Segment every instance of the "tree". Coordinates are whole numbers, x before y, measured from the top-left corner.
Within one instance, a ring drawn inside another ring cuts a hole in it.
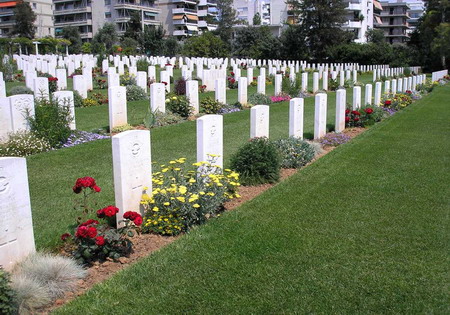
[[[291,12],[297,17],[299,25],[301,29],[301,34],[305,36],[306,46],[308,47],[310,56],[318,61],[325,61],[327,58],[327,51],[329,47],[346,42],[350,42],[352,38],[352,34],[341,29],[341,25],[346,21],[347,12],[345,8],[347,4],[341,0],[287,0],[288,6],[292,8]]]
[[[442,63],[446,59],[441,54],[441,50],[435,45],[439,43],[440,30],[442,33],[442,28],[438,27],[443,23],[450,23],[450,5],[449,1],[437,0],[429,0],[425,14],[419,19],[419,23],[416,29],[413,33],[409,42],[408,45],[415,50],[415,63],[423,65],[425,71],[432,71],[441,69]]]
[[[131,38],[137,41],[141,41],[142,27],[141,15],[139,11],[131,11],[130,15],[130,19],[127,24],[127,28],[123,36],[124,38],[126,37]]]
[[[141,48],[142,52],[148,55],[160,55],[164,54],[165,47],[164,42],[164,38],[165,32],[161,26],[156,27],[154,26],[146,26],[142,35],[141,44]]]
[[[167,56],[173,57],[174,56],[179,52],[180,48],[180,46],[177,40],[173,37],[170,37],[164,40],[164,49],[165,47],[164,55]]]
[[[122,53],[126,55],[135,55],[136,53],[136,49],[138,46],[138,41],[130,37],[123,37],[121,41],[121,46],[123,49]]]
[[[261,25],[261,17],[258,11],[253,17],[253,25]]]
[[[35,28],[34,23],[36,20],[36,15],[32,9],[29,3],[21,0],[17,2],[16,6],[13,11],[15,19],[15,23],[11,32],[11,35],[18,35],[18,37],[22,37],[30,39],[33,39],[35,35]]]
[[[436,29],[437,35],[434,39],[432,43],[432,48],[435,53],[441,57],[441,63],[443,68],[447,68],[446,62],[446,58],[450,56],[450,23],[441,23]]]
[[[78,28],[73,26],[67,26],[62,29],[62,33],[61,34],[63,38],[68,40],[72,43],[71,44],[68,48],[69,53],[72,54],[76,54],[80,53],[82,44],[82,41]]]
[[[271,59],[279,57],[279,50],[280,44],[279,39],[275,37],[267,26],[262,26],[260,27],[243,27],[238,29],[233,44],[233,54],[236,56],[247,57],[255,59]]]
[[[105,23],[102,28],[100,28],[93,38],[92,43],[92,48],[95,53],[99,53],[105,50],[108,52],[112,52],[112,47],[116,44],[118,40],[118,36],[116,30],[115,23]],[[103,50],[101,46],[105,47]]]
[[[217,8],[219,12],[218,21],[218,26],[216,32],[216,34],[220,36],[221,40],[226,43],[230,48],[231,46],[232,37],[233,31],[233,26],[239,23],[239,19],[238,21],[236,11],[233,7],[233,0],[217,0]]]
[[[219,37],[210,32],[206,32],[202,34],[203,35],[188,38],[185,43],[183,47],[183,54],[188,56],[203,57],[209,57],[213,58],[218,57],[225,57],[229,55],[229,51],[224,41]]]
[[[288,60],[305,60],[310,58],[310,54],[309,49],[307,45],[306,39],[306,35],[303,28],[298,25],[289,25],[282,33],[280,37],[280,41],[282,48],[281,57]]]
[[[369,29],[368,31],[367,29],[366,35],[365,33],[368,42],[373,43],[381,44],[386,42],[385,38],[384,33],[382,30],[374,29]]]

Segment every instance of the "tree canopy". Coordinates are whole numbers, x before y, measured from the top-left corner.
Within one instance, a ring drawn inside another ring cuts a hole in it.
[[[36,15],[32,9],[29,3],[21,0],[17,2],[16,6],[13,11],[14,13],[15,23],[12,30],[10,35],[17,35],[18,37],[22,37],[30,39],[33,39],[35,35],[35,28],[34,23],[36,20]]]

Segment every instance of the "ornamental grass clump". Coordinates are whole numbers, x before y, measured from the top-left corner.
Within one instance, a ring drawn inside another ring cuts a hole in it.
[[[119,221],[120,227],[116,228],[116,215],[120,212],[118,208],[112,205],[103,208],[95,211],[93,207],[97,205],[90,202],[90,196],[100,192],[101,188],[97,185],[95,179],[91,177],[78,178],[72,189],[75,194],[82,194],[82,198],[74,208],[81,210],[81,214],[77,219],[76,228],[71,231],[71,233],[66,233],[61,236],[61,241],[70,242],[73,248],[73,256],[79,263],[88,265],[97,260],[102,260],[111,259],[115,261],[122,257],[127,256],[131,253],[133,244],[130,238],[139,232],[139,228],[142,223],[142,217],[139,213],[132,211],[128,211],[123,214],[123,219]]]
[[[298,168],[304,166],[314,158],[316,152],[314,147],[309,143],[301,139],[293,137],[288,138],[275,140],[274,144],[278,150],[281,158],[281,168]]]
[[[281,160],[275,145],[266,138],[253,138],[247,143],[238,149],[238,150],[235,154],[231,156],[230,163],[230,168],[239,173],[242,185],[255,185],[269,183],[274,183],[278,181],[280,176]]]
[[[189,172],[185,164],[185,157],[171,161],[166,165],[160,165],[159,169],[152,175],[153,189],[150,196],[144,193],[141,203],[145,209],[143,232],[154,233],[164,235],[176,235],[189,230],[192,226],[204,223],[208,218],[217,216],[223,209],[223,205],[227,200],[241,197],[236,193],[239,185],[239,174],[228,169],[223,170],[214,164],[218,156],[210,155],[211,160],[192,164],[198,169]]]

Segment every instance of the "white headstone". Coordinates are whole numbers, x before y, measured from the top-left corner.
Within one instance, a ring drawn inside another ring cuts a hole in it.
[[[78,92],[82,98],[87,98],[87,88],[85,78],[85,76],[81,75],[77,75],[73,76],[73,90]]]
[[[360,108],[361,106],[361,87],[359,86],[354,86],[353,89],[353,109],[356,110]]]
[[[319,74],[318,72],[314,72],[313,75],[313,93],[316,93],[319,89]]]
[[[338,89],[336,92],[336,107],[335,128],[335,132],[342,132],[345,128],[345,119],[346,113],[345,115],[346,107],[346,90],[344,89]]]
[[[58,89],[59,90],[63,90],[67,88],[67,78],[66,69],[64,68],[62,69],[56,69],[56,76],[58,79],[57,83]]]
[[[269,105],[256,105],[251,108],[251,115],[250,138],[261,137],[265,137],[269,138]]]
[[[150,85],[150,106],[152,111],[158,111],[162,113],[165,113],[165,88],[163,83],[154,83]]]
[[[381,100],[381,92],[382,86],[381,82],[376,82],[375,87],[374,105],[376,106],[380,106]]]
[[[190,81],[186,81],[186,96],[189,100],[190,105],[193,109],[193,113],[194,115],[199,113],[199,108],[198,81],[194,80],[188,80]]]
[[[0,97],[0,143],[1,143],[7,140],[8,136],[9,133],[13,131],[11,117],[11,111],[10,102],[9,98],[5,97]]]
[[[40,99],[41,98],[49,100],[50,95],[49,88],[48,78],[44,77],[38,77],[34,79],[34,95],[35,97]]]
[[[266,80],[264,76],[260,75],[257,79],[257,92],[265,95],[266,91]]]
[[[368,105],[366,104],[372,105],[372,84],[366,84],[365,88],[365,92],[364,105]]]
[[[303,72],[301,76],[302,78],[302,90],[303,92],[307,92],[308,86],[308,72]]]
[[[74,96],[72,91],[58,91],[53,93],[53,96],[60,106],[67,106],[70,112],[71,118],[70,128],[73,130],[76,130],[75,115]]]
[[[25,131],[30,130],[30,126],[27,117],[27,112],[30,116],[34,116],[34,110],[35,112],[34,103],[34,99],[33,95],[25,94],[21,94],[19,95],[14,95],[9,97],[10,104],[11,122],[12,128],[14,132],[21,131]]]
[[[303,139],[303,130],[304,108],[304,98],[294,98],[290,100],[289,115],[289,136],[298,138]]]
[[[0,265],[7,270],[11,270],[14,264],[35,251],[35,247],[30,199],[27,170],[26,162],[26,158],[8,157],[0,157]]]
[[[327,106],[327,94],[323,93],[319,93],[315,95],[315,103],[314,126],[314,139],[319,139],[326,135],[326,128]]]
[[[217,78],[215,81],[215,100],[216,100],[224,104],[226,104],[226,79],[224,78]]]
[[[126,91],[126,87],[121,86],[117,87],[109,87],[108,90],[109,115],[109,127],[111,132],[115,127],[122,126],[127,124],[127,104]]]
[[[160,82],[164,84],[167,92],[170,92],[170,76],[169,72],[165,71],[161,71],[160,74]]]
[[[144,71],[138,71],[137,73],[136,80],[136,84],[147,92],[147,73]]]
[[[238,102],[242,104],[243,105],[247,104],[247,78],[243,77],[240,77],[238,81]]]
[[[275,84],[274,86],[275,90],[274,94],[277,95],[281,94],[282,90],[282,75],[280,74],[276,74],[275,77]]]
[[[152,181],[151,158],[150,131],[146,130],[130,130],[118,134],[112,137],[113,170],[114,178],[115,204],[119,208],[119,212],[116,216],[118,226],[120,226],[119,221],[123,219],[123,212],[132,211],[140,212],[143,216],[143,210],[140,203],[145,186],[151,193]]]
[[[216,159],[214,164],[223,167],[223,115],[205,115],[197,119],[196,123],[197,129],[197,162],[211,161],[210,154],[217,156],[212,158]]]
[[[114,72],[113,72],[108,71],[107,80],[108,78],[108,87],[113,87],[120,86],[120,75]]]

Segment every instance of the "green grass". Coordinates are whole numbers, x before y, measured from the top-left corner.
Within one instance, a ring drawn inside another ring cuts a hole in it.
[[[215,314],[282,314],[305,313],[327,314],[384,313],[400,314],[449,313],[448,283],[449,219],[449,203],[448,184],[450,180],[448,134],[450,86],[436,88],[433,93],[348,143],[343,145],[282,183],[234,211],[226,213],[134,265],[122,271],[56,312],[60,314],[88,313],[93,314],[172,314],[176,313]]]
[[[31,199],[33,214],[33,222],[37,247],[41,249],[53,249],[61,244],[59,236],[68,231],[68,226],[72,224],[77,215],[73,208],[75,195],[70,191],[77,177],[93,176],[103,190],[98,196],[98,208],[114,203],[112,168],[112,152],[110,140],[101,140],[74,147],[36,155],[27,158]],[[175,125],[158,128],[151,130],[152,148],[152,160],[161,163],[180,157],[186,157],[189,164],[195,162],[196,156],[196,123],[192,121]],[[250,132],[250,110],[224,115],[224,163],[228,166],[230,155],[237,151],[238,147],[248,140]],[[289,106],[288,102],[271,104],[270,115],[270,138],[275,139],[288,136]],[[106,105],[97,107],[77,109],[77,126],[84,126],[84,130],[101,127],[107,125],[108,114]],[[305,100],[304,133],[306,138],[313,138],[314,104],[314,98],[310,97]],[[327,121],[329,130],[333,130],[335,115],[335,93],[328,93],[328,108]],[[129,118],[133,117],[133,112],[142,113],[147,110],[148,102],[128,102]],[[347,99],[351,102],[352,94],[349,88]],[[139,121],[139,114],[135,114],[135,122]]]

